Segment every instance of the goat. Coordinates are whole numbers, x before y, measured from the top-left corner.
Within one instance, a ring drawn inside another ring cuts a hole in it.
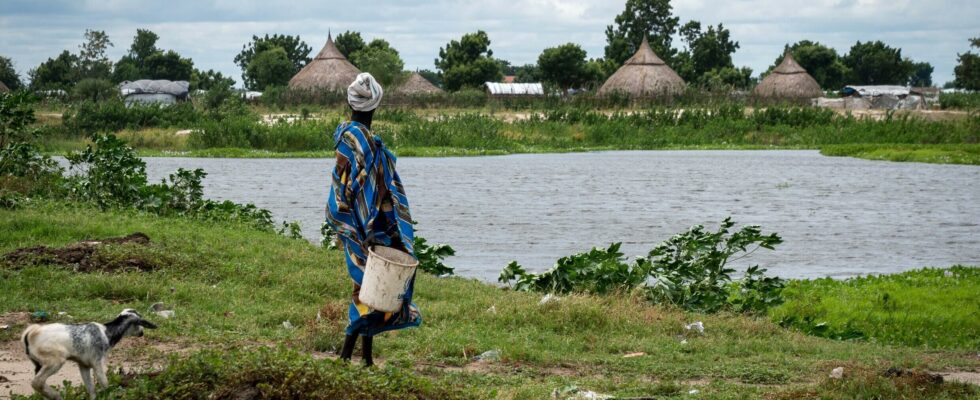
[[[106,368],[107,353],[126,336],[143,337],[143,328],[156,329],[155,325],[145,320],[133,309],[124,309],[114,320],[104,324],[97,323],[77,324],[67,325],[63,324],[31,325],[26,328],[21,338],[24,344],[26,354],[35,366],[35,375],[31,383],[34,390],[48,399],[62,399],[58,392],[46,384],[46,380],[59,371],[68,359],[78,364],[82,379],[91,398],[95,398],[96,394],[90,373],[94,370],[98,385],[107,387]]]

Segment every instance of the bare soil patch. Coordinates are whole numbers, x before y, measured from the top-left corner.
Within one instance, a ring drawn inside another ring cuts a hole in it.
[[[146,246],[150,244],[150,239],[147,235],[138,232],[126,236],[95,240],[84,240],[59,248],[44,246],[36,246],[17,249],[4,255],[1,262],[11,268],[20,268],[37,265],[58,265],[72,268],[79,272],[115,271],[126,270],[151,271],[158,268],[157,262],[135,255],[119,258],[111,258],[99,257],[99,250],[108,245],[127,245]]]

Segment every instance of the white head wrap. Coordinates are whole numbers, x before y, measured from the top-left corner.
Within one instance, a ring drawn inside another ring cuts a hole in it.
[[[355,111],[370,111],[376,109],[379,105],[383,95],[383,90],[381,86],[370,73],[364,73],[359,74],[353,82],[349,86],[347,92],[348,102]]]

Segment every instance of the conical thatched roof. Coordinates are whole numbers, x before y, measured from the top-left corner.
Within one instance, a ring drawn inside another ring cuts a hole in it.
[[[683,79],[652,51],[646,38],[644,38],[637,52],[602,85],[598,92],[599,96],[618,92],[634,97],[646,97],[669,96],[680,94],[684,91],[686,85]]]
[[[758,97],[769,98],[801,99],[821,97],[824,93],[813,77],[809,75],[803,67],[798,64],[788,51],[779,65],[755,87],[753,94]]]
[[[8,87],[1,81],[0,82],[0,93],[8,92],[10,91]]]
[[[434,85],[417,72],[412,72],[404,84],[395,89],[395,93],[407,95],[432,94],[442,93],[443,90]]]
[[[332,36],[328,34],[327,42],[317,56],[291,79],[288,85],[290,89],[318,89],[338,91],[345,90],[360,72],[356,67],[347,60],[334,44]]]

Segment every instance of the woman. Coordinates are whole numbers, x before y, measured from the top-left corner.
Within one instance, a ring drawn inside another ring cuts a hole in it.
[[[336,164],[332,176],[332,184],[327,207],[327,222],[337,235],[345,251],[347,269],[353,282],[353,295],[349,310],[350,319],[340,359],[350,360],[358,335],[362,337],[363,360],[366,365],[372,365],[373,336],[384,331],[417,326],[421,323],[421,314],[412,302],[414,275],[410,281],[400,310],[394,313],[375,311],[359,301],[359,292],[368,250],[373,244],[396,248],[414,256],[414,234],[408,201],[395,167],[395,157],[383,144],[381,138],[370,132],[373,115],[383,96],[383,89],[370,73],[360,73],[347,89],[348,100],[352,113],[350,121],[340,124],[334,133]]]

